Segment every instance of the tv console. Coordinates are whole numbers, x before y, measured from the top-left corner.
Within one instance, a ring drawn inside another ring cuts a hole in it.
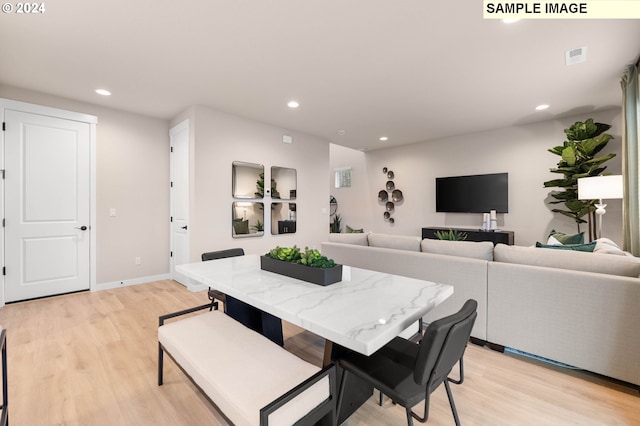
[[[463,232],[467,234],[467,241],[491,241],[495,245],[499,243],[510,245],[514,245],[514,231],[508,231],[499,230],[495,231],[486,231],[478,229],[452,228],[444,227],[426,227],[422,229],[422,239],[437,239],[436,234],[437,231],[445,231],[454,230],[459,232]]]

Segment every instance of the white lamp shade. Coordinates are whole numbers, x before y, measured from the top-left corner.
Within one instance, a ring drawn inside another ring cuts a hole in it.
[[[623,175],[610,175],[608,176],[598,176],[578,179],[578,197],[580,200],[611,199],[619,199],[623,198]]]

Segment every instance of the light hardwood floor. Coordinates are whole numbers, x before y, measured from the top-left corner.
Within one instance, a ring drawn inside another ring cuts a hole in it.
[[[88,292],[8,305],[0,309],[0,323],[8,329],[9,417],[13,425],[225,425],[225,421],[170,360],[165,362],[165,385],[157,387],[157,323],[159,315],[206,303],[205,293],[192,293],[173,281],[159,281],[146,284],[92,293]],[[640,398],[638,391],[587,373],[563,369],[470,344],[465,356],[466,381],[462,386],[452,386],[462,425],[640,425]],[[405,425],[404,411],[387,400],[381,408],[372,396],[344,425]],[[324,340],[285,323],[285,347],[308,361],[320,364]],[[433,393],[429,425],[450,425],[454,422],[442,387]]]

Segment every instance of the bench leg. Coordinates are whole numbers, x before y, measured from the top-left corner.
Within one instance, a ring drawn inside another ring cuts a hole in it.
[[[158,347],[159,347],[158,360],[158,386],[161,386],[163,383],[163,364],[164,352],[161,344],[159,342]]]

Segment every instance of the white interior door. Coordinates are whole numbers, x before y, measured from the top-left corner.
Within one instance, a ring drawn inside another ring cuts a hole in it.
[[[175,266],[188,263],[189,255],[188,221],[189,217],[189,120],[185,120],[170,130],[170,143],[171,147],[170,162],[170,211],[171,218],[170,241],[171,251],[170,270],[172,278],[188,287],[188,279],[175,271]]]
[[[91,283],[91,222],[91,123],[21,111],[6,109],[4,119],[6,126],[4,143],[5,157],[5,301],[9,302],[88,289]]]

